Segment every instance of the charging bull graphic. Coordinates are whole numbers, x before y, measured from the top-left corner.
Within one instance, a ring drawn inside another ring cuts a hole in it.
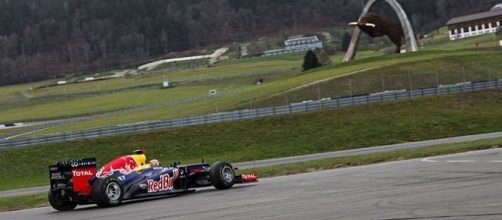
[[[104,166],[96,173],[96,177],[101,178],[107,177],[113,175],[114,172],[119,171],[121,174],[126,175],[134,171],[134,169],[139,166],[138,165],[137,161],[135,161],[134,157],[130,155],[126,156],[121,156],[110,162]]]
[[[396,53],[400,53],[402,44],[402,41],[404,37],[404,33],[401,25],[377,14],[370,12],[360,18],[358,22],[352,22],[348,24],[351,26],[358,26],[363,32],[367,34],[373,38],[377,37],[388,36],[391,41],[396,45]]]

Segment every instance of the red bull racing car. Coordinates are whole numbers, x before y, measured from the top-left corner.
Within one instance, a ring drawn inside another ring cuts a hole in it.
[[[176,163],[167,167],[161,167],[155,159],[152,164],[147,164],[145,155],[141,150],[132,155],[121,156],[107,163],[98,170],[96,166],[96,158],[91,158],[59,161],[57,164],[49,166],[50,174],[50,188],[48,196],[50,205],[56,210],[65,211],[74,209],[77,205],[96,204],[101,207],[108,207],[118,205],[123,201],[131,199],[143,198],[190,192],[194,191],[194,188],[212,186],[220,190],[231,188],[235,184],[257,182],[257,178],[255,174],[243,175],[235,175],[235,170],[230,163],[222,161],[217,162],[211,165],[206,163],[183,165]]]

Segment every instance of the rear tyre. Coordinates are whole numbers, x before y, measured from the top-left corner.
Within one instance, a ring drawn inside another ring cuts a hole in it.
[[[233,167],[228,163],[223,161],[220,161],[215,163],[211,166],[209,174],[210,174],[210,179],[214,187],[219,190],[228,189],[232,187],[234,183],[235,175]]]
[[[73,202],[69,196],[62,196],[57,192],[52,192],[52,190],[49,190],[48,195],[49,204],[55,209],[61,211],[67,211],[72,210],[78,205],[74,202]]]
[[[92,185],[92,193],[91,195],[93,200],[98,206],[103,207],[108,207],[115,206],[121,204],[124,196],[124,192],[123,187],[121,183],[117,178],[113,177],[107,177],[105,178],[97,178]]]

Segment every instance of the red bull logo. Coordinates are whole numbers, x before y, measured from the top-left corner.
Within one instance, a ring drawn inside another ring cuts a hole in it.
[[[112,161],[105,165],[96,173],[96,177],[101,178],[107,177],[113,175],[113,173],[117,171],[124,175],[126,175],[132,172],[138,166],[136,162],[133,157],[129,156],[122,156]]]
[[[173,190],[174,186],[174,181],[178,178],[179,174],[179,173],[178,169],[174,169],[172,177],[167,174],[161,175],[159,181],[152,180],[148,180],[147,183],[148,189],[147,187],[147,192],[149,193],[156,192],[169,191]]]

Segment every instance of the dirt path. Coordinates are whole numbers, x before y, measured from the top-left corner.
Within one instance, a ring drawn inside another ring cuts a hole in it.
[[[381,67],[370,67],[372,68],[367,68],[343,74],[335,76],[312,82],[313,83],[304,84],[300,86],[287,90],[287,92],[290,92],[305,88],[310,86],[315,85],[319,83],[325,82],[333,79],[342,77],[354,74],[371,70],[376,69]]]

